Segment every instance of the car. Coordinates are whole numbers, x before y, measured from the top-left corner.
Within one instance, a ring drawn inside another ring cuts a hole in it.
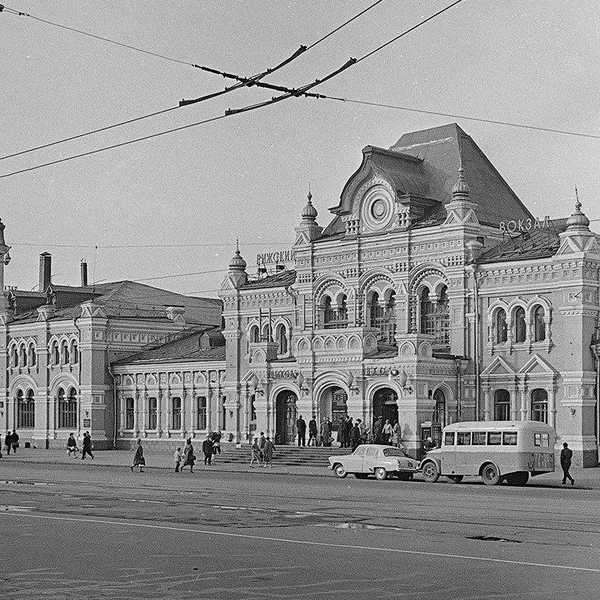
[[[329,456],[329,466],[337,477],[342,478],[346,477],[348,473],[354,474],[356,478],[365,478],[373,474],[377,480],[382,480],[395,475],[402,480],[411,480],[414,473],[419,471],[419,462],[411,457],[405,454],[403,450],[393,446],[377,444],[359,445],[351,454]]]

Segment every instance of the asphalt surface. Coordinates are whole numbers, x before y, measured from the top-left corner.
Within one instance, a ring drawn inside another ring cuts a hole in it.
[[[597,469],[573,470],[576,486],[561,486],[559,473],[534,478],[526,487],[486,486],[474,478],[461,484],[364,480],[335,478],[326,467],[295,467],[251,468],[246,464],[198,466],[194,473],[175,474],[168,453],[146,456],[149,465],[143,474],[129,470],[133,452],[98,451],[93,461],[68,458],[60,451],[22,450],[0,461],[0,535],[5,549],[0,565],[0,599],[78,599],[87,598],[243,599],[442,598],[563,599],[600,597],[600,519]]]

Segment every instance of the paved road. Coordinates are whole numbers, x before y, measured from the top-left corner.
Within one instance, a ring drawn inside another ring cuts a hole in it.
[[[600,515],[598,510],[599,490],[545,485],[520,487],[487,487],[476,481],[458,484],[343,479],[305,474],[207,469],[179,475],[160,468],[141,473],[103,463],[99,455],[93,463],[52,464],[39,460],[11,459],[0,464],[0,541],[10,540],[12,552],[4,552],[0,565],[0,598],[57,598],[67,600],[86,598],[245,599],[452,598],[597,598],[600,582]]]

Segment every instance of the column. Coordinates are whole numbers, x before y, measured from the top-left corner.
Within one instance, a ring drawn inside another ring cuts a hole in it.
[[[492,411],[492,407],[491,394],[489,389],[484,389],[484,420],[487,421],[491,420]]]

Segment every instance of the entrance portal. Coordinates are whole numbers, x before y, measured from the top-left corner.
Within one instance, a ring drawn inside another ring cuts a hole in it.
[[[378,417],[382,417],[382,424],[388,419],[392,425],[398,420],[398,407],[397,403],[398,397],[397,393],[393,389],[387,388],[383,388],[376,391],[373,397],[373,424],[377,419]]]
[[[297,396],[292,392],[285,390],[277,394],[275,405],[275,444],[293,444],[295,437],[295,425],[297,418]]]
[[[337,432],[340,424],[348,415],[347,406],[347,393],[341,388],[336,386],[325,389],[319,401],[319,423],[325,417],[329,418],[331,422],[332,432]]]

